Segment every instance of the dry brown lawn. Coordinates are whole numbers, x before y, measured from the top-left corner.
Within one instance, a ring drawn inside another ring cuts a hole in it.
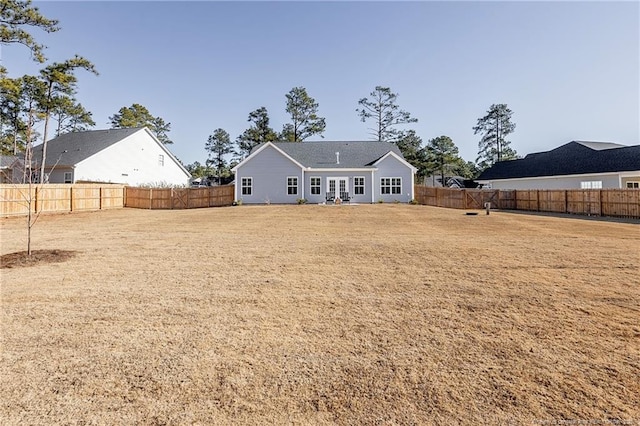
[[[122,210],[43,216],[34,229],[34,249],[75,251],[67,261],[1,270],[0,424],[607,424],[640,424],[640,226],[636,224],[503,213],[467,217],[462,211],[419,206],[385,204],[350,206],[249,206],[181,211]],[[1,255],[25,249],[24,219],[0,219]]]

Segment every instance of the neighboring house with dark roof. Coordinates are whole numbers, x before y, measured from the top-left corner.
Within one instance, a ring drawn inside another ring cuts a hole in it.
[[[268,142],[255,147],[249,156],[232,169],[235,174],[235,198],[245,203],[276,203],[280,204],[295,203],[300,199],[304,199],[311,203],[321,203],[334,198],[347,199],[351,202],[372,203],[380,201],[389,202],[408,202],[414,198],[414,176],[416,169],[404,159],[398,147],[394,143],[361,141],[347,142],[317,141],[319,142]]]
[[[148,128],[136,128],[112,129],[67,133],[47,142],[45,172],[48,183],[77,183],[100,182],[125,184],[134,186],[147,185],[188,185],[191,175],[166,147],[155,136]],[[42,154],[42,145],[37,145],[33,151],[35,169],[40,170]]]
[[[476,181],[486,187],[497,189],[579,189],[640,188],[640,145],[627,146],[606,142],[573,141],[549,151],[530,154],[521,159],[499,162],[483,172]]]
[[[20,157],[13,155],[0,155],[0,183],[23,183],[24,177],[24,161]]]
[[[445,175],[445,185],[442,184],[442,177],[439,175],[432,175],[428,176],[425,176],[419,184],[423,184],[428,187],[445,187],[457,189],[468,188],[477,188],[478,184],[472,179],[466,179],[461,176]]]

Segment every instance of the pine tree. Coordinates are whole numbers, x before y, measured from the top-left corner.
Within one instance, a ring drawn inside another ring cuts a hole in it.
[[[317,116],[319,105],[314,98],[310,97],[304,87],[294,87],[286,96],[287,101],[286,106],[286,112],[290,114],[292,122],[283,126],[283,130],[280,136],[280,140],[292,142],[300,142],[314,135],[323,133],[326,127],[325,118]]]
[[[269,119],[267,110],[265,107],[261,107],[250,113],[247,121],[251,122],[253,124],[236,138],[237,149],[235,153],[238,158],[241,159],[247,156],[254,147],[262,143],[275,141],[279,138],[277,134],[269,125]]]
[[[505,104],[493,104],[484,117],[478,119],[477,125],[473,127],[474,134],[481,134],[482,137],[478,144],[479,150],[476,162],[481,170],[488,168],[497,162],[517,158],[517,153],[509,146],[511,142],[505,138],[514,131],[516,126],[511,120],[513,113]]]
[[[209,157],[206,165],[212,167],[215,172],[218,179],[218,183],[220,183],[222,177],[227,168],[227,162],[224,156],[233,152],[233,145],[230,139],[229,133],[222,128],[218,128],[209,136],[204,148],[209,152]]]
[[[369,129],[372,136],[378,141],[393,141],[403,134],[394,127],[403,124],[414,123],[418,121],[417,118],[412,118],[409,112],[400,109],[397,103],[398,94],[393,93],[389,87],[376,86],[374,91],[370,93],[370,98],[361,98],[358,103],[362,108],[356,109],[362,121],[373,120],[375,127]]]

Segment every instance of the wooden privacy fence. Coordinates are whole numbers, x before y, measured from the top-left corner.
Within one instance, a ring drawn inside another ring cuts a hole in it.
[[[498,208],[498,204],[508,206],[503,208],[513,208],[515,204],[512,191],[482,190],[458,189],[435,187],[415,186],[415,199],[420,204],[442,207],[462,209],[483,209],[486,202],[490,202],[493,207]]]
[[[125,190],[125,207],[148,209],[185,209],[211,207],[228,206],[232,205],[235,197],[234,185],[226,185],[201,188],[147,188],[127,187]]]
[[[516,209],[521,210],[562,213],[629,218],[640,218],[640,189],[603,189],[601,190],[516,190]]]
[[[108,184],[54,184],[36,185],[20,184],[0,184],[0,216],[14,216],[27,215],[30,207],[32,212],[55,213],[111,209],[124,207],[124,186]]]
[[[640,190],[636,189],[568,190],[493,190],[471,189],[458,189],[415,186],[415,193],[416,201],[421,204],[442,207],[465,209],[483,209],[486,202],[490,202],[492,208],[508,210],[518,210],[618,217],[640,219]]]

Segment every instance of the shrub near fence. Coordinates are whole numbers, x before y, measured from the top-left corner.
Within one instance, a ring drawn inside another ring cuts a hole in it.
[[[125,207],[148,209],[186,209],[225,206],[229,206],[233,204],[234,198],[234,185],[226,185],[201,188],[145,188],[127,187],[125,197]]]
[[[0,184],[0,216],[13,216],[28,215],[28,202],[30,198],[32,211],[47,213],[98,210],[120,208],[124,207],[124,186],[107,184],[48,184],[31,186],[31,195],[29,195],[29,185],[23,184]]]
[[[485,203],[490,201],[492,208],[508,210],[516,210],[606,216],[640,219],[640,190],[636,189],[569,190],[489,190],[438,188],[433,187],[415,186],[415,192],[418,203],[426,205],[463,209],[482,209]]]

